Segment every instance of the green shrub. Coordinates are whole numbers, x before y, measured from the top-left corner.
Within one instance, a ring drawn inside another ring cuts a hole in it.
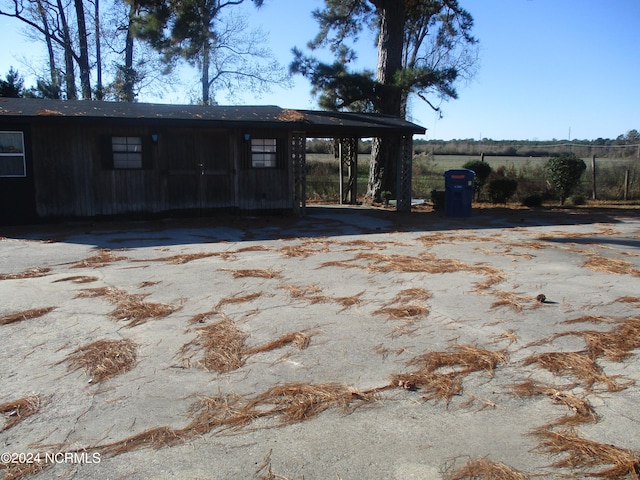
[[[517,180],[506,177],[499,177],[489,181],[487,188],[487,194],[490,202],[495,204],[500,203],[506,204],[509,199],[515,194],[518,184]]]
[[[523,200],[522,204],[530,208],[538,208],[542,207],[543,203],[543,200],[541,196],[537,194],[535,194],[527,197]]]
[[[474,160],[466,162],[462,167],[462,168],[471,170],[475,172],[474,185],[474,189],[476,193],[476,198],[479,199],[480,193],[485,185],[488,178],[492,174],[492,169],[490,165],[486,162],[479,160]]]
[[[586,169],[586,165],[584,161],[571,152],[557,157],[550,158],[545,166],[548,175],[551,182],[559,194],[561,204],[564,204],[565,200],[570,196],[579,184],[582,176]]]

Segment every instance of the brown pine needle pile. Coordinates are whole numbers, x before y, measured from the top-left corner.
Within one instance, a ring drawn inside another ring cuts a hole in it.
[[[69,268],[99,268],[103,267],[108,264],[128,259],[127,257],[115,255],[111,250],[105,249],[99,249],[96,254],[86,259],[76,263]]]
[[[211,310],[211,311],[199,313],[195,315],[190,319],[188,323],[190,324],[203,323],[207,320],[212,316],[218,315],[221,313],[217,310]]]
[[[279,420],[279,425],[287,425],[308,420],[329,409],[339,408],[347,415],[359,407],[377,400],[376,392],[360,392],[346,385],[334,383],[317,384],[303,383],[290,383],[273,387],[254,398],[246,398],[234,394],[205,397],[194,404],[191,409],[193,417],[190,423],[183,428],[177,429],[166,426],[153,428],[124,439],[95,447],[94,451],[113,456],[141,448],[161,448],[179,444],[189,439],[216,431],[222,431],[228,429],[239,429],[248,425],[260,418],[273,418]]]
[[[520,397],[547,396],[556,404],[564,405],[570,409],[572,413],[571,415],[566,415],[546,426],[546,428],[562,425],[576,425],[586,423],[594,423],[598,421],[598,417],[590,402],[586,399],[579,398],[572,394],[554,387],[537,383],[533,381],[529,380],[519,384],[511,385],[511,389],[516,396]]]
[[[0,280],[7,280],[24,279],[37,278],[45,276],[49,274],[52,268],[46,267],[36,267],[34,268],[28,269],[22,272],[14,274],[0,274]]]
[[[237,270],[227,269],[222,269],[220,270],[231,273],[234,278],[245,278],[250,277],[271,279],[280,277],[280,272],[270,269],[241,269]]]
[[[604,357],[612,361],[621,362],[630,356],[632,351],[640,348],[640,318],[632,318],[619,321],[616,327],[610,331],[573,331],[565,332],[555,335],[554,338],[565,336],[580,336],[584,339],[587,346],[587,352],[590,357],[594,359]]]
[[[451,351],[439,352],[431,352],[417,357],[409,361],[407,365],[416,365],[422,370],[433,371],[445,367],[449,367],[461,374],[467,374],[479,371],[485,371],[493,376],[495,368],[500,364],[508,362],[509,356],[506,350],[494,351],[484,349],[475,345],[469,345],[457,344],[453,346]]]
[[[132,369],[135,365],[137,357],[137,346],[133,341],[126,339],[121,340],[99,340],[78,348],[68,356],[66,360],[69,364],[69,370],[84,369],[87,374],[90,378],[90,383],[99,383],[115,376],[126,372]]]
[[[424,399],[429,400],[433,399],[438,400],[442,399],[448,404],[453,396],[462,394],[462,378],[474,372],[485,371],[492,375],[498,364],[507,362],[509,357],[507,351],[491,351],[472,345],[454,345],[452,351],[438,352],[430,352],[410,360],[406,365],[414,365],[419,368],[412,372],[394,375],[391,379],[391,385],[409,390],[419,390],[427,394]],[[445,372],[437,371],[443,368],[447,368]]]
[[[640,277],[640,270],[636,269],[633,263],[625,260],[617,259],[606,257],[596,254],[592,254],[589,259],[584,262],[582,265],[595,271],[616,274],[625,274]]]
[[[409,319],[428,315],[429,310],[426,306],[415,304],[409,304],[399,307],[385,307],[371,312],[375,315],[386,315],[390,319]]]
[[[288,258],[296,257],[301,258],[306,258],[313,255],[321,253],[325,253],[329,251],[329,247],[325,244],[320,244],[319,246],[315,246],[310,244],[301,244],[303,245],[291,246],[286,246],[279,249],[279,252],[283,257]]]
[[[528,480],[528,476],[500,462],[494,462],[484,458],[470,460],[463,466],[450,473],[445,473],[445,479],[450,480]]]
[[[286,285],[279,287],[289,292],[289,294],[292,298],[296,298],[312,296],[317,294],[322,290],[316,285],[301,286],[289,285]]]
[[[98,280],[98,277],[92,276],[86,276],[78,275],[76,276],[72,276],[59,279],[54,281],[53,283],[61,282],[66,281],[70,281],[77,284],[88,283],[94,282]]]
[[[617,447],[613,445],[599,443],[579,437],[573,430],[569,429],[557,431],[542,428],[533,433],[542,441],[535,450],[545,453],[559,455],[564,455],[564,458],[554,463],[553,467],[562,468],[580,469],[582,475],[598,477],[615,478],[637,478],[640,474],[640,457],[637,452]]]
[[[307,420],[330,408],[340,408],[348,414],[360,406],[375,401],[375,394],[360,392],[346,385],[335,383],[314,384],[304,383],[290,383],[273,387],[249,401],[246,406],[246,410],[256,416],[265,417],[277,417],[282,425],[287,425]]]
[[[559,375],[567,375],[576,377],[586,389],[591,390],[596,383],[601,383],[606,385],[608,391],[614,392],[622,390],[626,387],[617,383],[611,378],[604,374],[600,366],[585,352],[549,352],[528,357],[524,362],[525,366],[530,365],[535,363],[554,374]]]
[[[148,260],[136,260],[139,261],[164,262],[176,265],[180,265],[188,263],[197,260],[216,256],[225,259],[230,259],[234,258],[234,254],[231,252],[200,252],[198,253],[184,254],[180,254],[169,256],[156,258]]]
[[[431,298],[431,293],[424,289],[416,287],[402,290],[389,302],[384,306],[401,303],[406,303],[412,301],[423,301],[427,300]]]
[[[127,327],[137,326],[144,323],[151,318],[163,318],[178,310],[180,308],[175,306],[166,304],[149,302],[143,300],[150,294],[130,294],[119,289],[111,287],[99,287],[101,288],[85,289],[75,298],[90,298],[103,297],[116,306],[115,310],[110,313],[110,316],[118,320],[124,320],[128,321]]]
[[[4,416],[5,420],[4,425],[0,428],[0,432],[7,430],[23,420],[39,411],[41,404],[39,396],[35,395],[22,398],[21,399],[0,404],[0,413]]]
[[[312,334],[308,334],[304,332],[300,331],[298,332],[293,332],[285,334],[279,338],[266,344],[252,348],[245,349],[243,353],[247,356],[272,350],[284,347],[285,346],[291,344],[295,345],[300,350],[308,348]]]
[[[55,463],[46,463],[43,461],[39,462],[35,461],[31,463],[4,463],[0,462],[0,469],[4,469],[4,480],[21,480],[37,474],[52,467]]]
[[[216,305],[216,309],[220,308],[225,305],[230,304],[237,304],[249,302],[261,297],[263,294],[263,292],[255,292],[257,293],[246,294],[248,295],[228,297],[220,300]]]
[[[204,351],[204,356],[200,363],[206,370],[221,373],[225,373],[238,369],[246,362],[243,354],[245,347],[245,341],[248,335],[237,327],[230,318],[224,317],[223,319],[213,324],[203,327],[197,329],[198,338],[183,348],[184,352],[188,351],[191,346],[200,346]]]
[[[95,449],[103,454],[114,456],[134,450],[142,448],[153,448],[158,449],[163,447],[172,446],[180,443],[184,440],[178,435],[181,431],[165,426],[163,427],[155,427],[118,441],[96,447]]]
[[[22,321],[40,317],[46,315],[58,307],[45,307],[43,308],[32,309],[11,314],[0,317],[0,325],[6,325]]]

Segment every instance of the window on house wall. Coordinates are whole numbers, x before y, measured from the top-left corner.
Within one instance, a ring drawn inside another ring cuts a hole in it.
[[[138,169],[142,168],[142,137],[112,137],[113,167],[117,169]]]
[[[26,171],[23,132],[0,131],[0,177],[26,177]]]
[[[262,139],[258,138],[251,140],[251,149],[252,167],[257,168],[272,168],[277,166],[276,145],[276,139]]]

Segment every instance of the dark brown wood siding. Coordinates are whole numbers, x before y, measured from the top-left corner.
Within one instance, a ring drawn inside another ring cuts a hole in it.
[[[40,217],[82,217],[144,214],[188,210],[240,209],[250,211],[291,209],[292,204],[291,161],[290,133],[279,130],[249,131],[228,129],[101,125],[57,125],[51,123],[33,125],[32,144],[37,212]],[[112,137],[138,137],[142,139],[142,168],[114,168]],[[245,132],[256,138],[277,138],[277,166],[273,168],[254,168],[251,164],[251,143],[244,140]]]
[[[270,210],[284,210],[291,209],[293,205],[291,157],[291,135],[288,131],[264,129],[243,131],[240,137],[240,146],[239,205],[241,210],[249,211]],[[252,168],[251,149],[251,140],[244,140],[245,132],[252,138],[276,139],[277,166],[268,168]]]

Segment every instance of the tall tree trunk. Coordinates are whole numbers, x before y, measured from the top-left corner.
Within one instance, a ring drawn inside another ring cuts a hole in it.
[[[60,78],[58,76],[58,69],[56,65],[56,57],[55,52],[53,49],[53,41],[51,37],[51,30],[49,27],[49,21],[47,18],[47,12],[41,0],[37,0],[38,9],[38,13],[40,16],[40,20],[42,23],[42,27],[45,32],[45,41],[47,45],[47,54],[49,57],[49,74],[51,77],[51,87],[55,88],[59,86],[60,82]]]
[[[101,39],[102,38],[100,26],[100,8],[99,10],[100,0],[94,0],[95,2],[94,18],[95,34],[96,62],[96,100],[102,101],[104,97],[102,75]]]
[[[90,81],[90,71],[86,23],[84,9],[83,0],[74,0],[77,19],[78,30],[79,50],[80,52],[78,61],[79,61],[81,87],[83,99],[91,99],[92,95]]]
[[[66,17],[64,7],[61,0],[57,0],[58,12],[61,22],[64,47],[65,69],[65,79],[67,99],[72,100],[77,99],[77,91],[75,83],[74,53],[69,28]]]
[[[210,101],[209,89],[210,89],[209,75],[210,63],[210,48],[209,44],[207,40],[203,46],[202,51],[202,70],[201,74],[202,94],[202,103],[205,105],[209,105]]]
[[[137,12],[136,9],[135,2],[132,2],[130,6],[128,23],[127,28],[127,34],[125,42],[125,58],[123,86],[123,99],[127,102],[133,102],[135,99],[134,91],[135,77],[135,73],[133,67],[134,38],[132,28],[133,24],[133,20]]]
[[[380,15],[380,31],[378,39],[378,62],[376,72],[376,79],[379,85],[377,94],[376,109],[378,113],[401,116],[402,110],[402,90],[395,85],[395,75],[402,67],[404,31],[406,12],[405,0],[372,0]],[[382,191],[388,191],[394,194],[396,190],[397,164],[399,159],[400,145],[398,139],[386,138],[375,138],[372,143],[372,148],[367,196],[375,201],[380,201]]]

